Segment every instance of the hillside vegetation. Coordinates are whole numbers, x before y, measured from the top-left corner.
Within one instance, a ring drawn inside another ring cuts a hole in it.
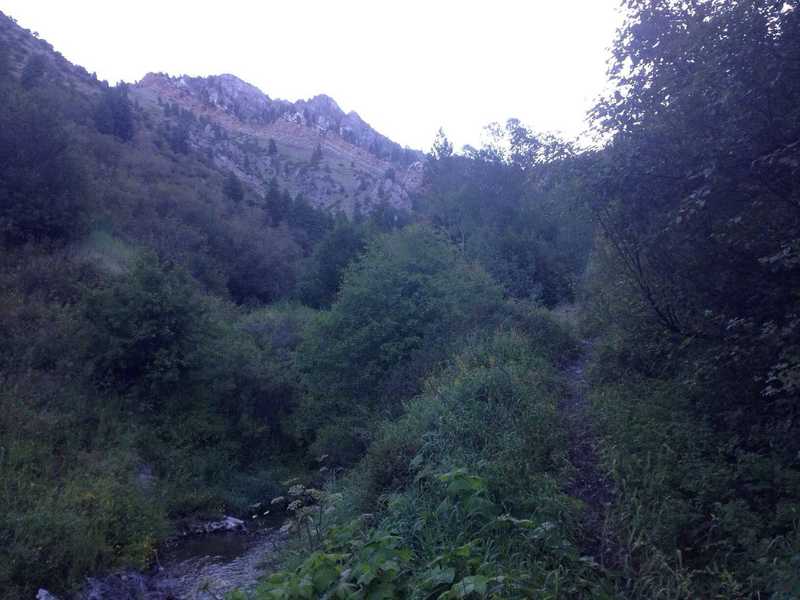
[[[799,598],[800,576],[800,6],[774,0],[627,0],[610,70],[613,88],[591,114],[599,145],[591,150],[537,133],[515,120],[493,127],[489,144],[457,153],[441,131],[413,186],[398,173],[421,157],[364,128],[351,114],[330,126],[326,96],[294,105],[253,96],[258,113],[226,113],[224,77],[188,81],[189,95],[177,93],[176,79],[158,75],[137,86],[102,83],[0,14],[0,544],[0,598],[32,598],[40,586],[64,596],[75,592],[87,575],[152,564],[163,542],[194,520],[232,514],[248,518],[258,504],[285,517],[286,540],[274,569],[255,590],[232,593],[236,599],[365,598]],[[319,192],[331,158],[338,202]],[[373,177],[355,192],[346,187],[367,173]]]

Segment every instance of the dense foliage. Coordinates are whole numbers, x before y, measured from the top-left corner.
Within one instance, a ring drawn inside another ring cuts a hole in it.
[[[190,129],[205,118],[169,102],[140,107],[126,86],[102,84],[0,15],[0,502],[0,598],[32,597],[38,586],[69,594],[86,575],[122,566],[145,567],[187,520],[244,512],[277,496],[291,474],[292,486],[272,503],[289,537],[274,571],[247,598],[792,598],[800,596],[800,416],[798,412],[800,299],[800,11],[794,2],[771,0],[626,0],[610,73],[615,88],[591,113],[601,145],[588,150],[533,132],[515,120],[490,128],[490,144],[456,153],[442,132],[430,153],[412,214],[380,202],[368,213],[330,214],[272,184],[261,190],[193,145]],[[319,145],[307,168],[329,159]],[[262,151],[278,158],[283,149],[273,140]]]
[[[422,377],[444,357],[455,341],[491,317],[501,302],[501,292],[483,271],[468,264],[444,238],[427,228],[415,226],[378,237],[370,243],[363,256],[345,272],[341,291],[331,309],[318,314],[300,351],[299,362],[308,392],[296,417],[298,430],[310,433],[317,432],[316,450],[331,454],[339,461],[351,459],[361,453],[369,439],[369,423],[376,414],[397,415],[403,399],[412,396]]]
[[[615,303],[614,310],[647,319],[657,331],[660,342],[644,341],[655,353],[650,359],[667,368],[680,368],[704,389],[706,408],[762,448],[778,433],[787,458],[800,451],[797,396],[800,365],[798,320],[800,183],[800,13],[783,2],[679,2],[629,3],[630,21],[615,47],[612,73],[619,90],[595,109],[596,117],[613,138],[608,148],[589,161],[594,189],[593,207],[612,261],[603,268],[621,273],[617,284],[638,303]]]
[[[255,595],[259,598],[336,598],[405,597],[409,598],[528,597],[602,597],[603,587],[590,561],[583,560],[578,546],[580,505],[561,491],[560,479],[566,476],[566,439],[557,414],[558,399],[563,390],[551,361],[568,356],[573,347],[567,334],[540,312],[526,314],[527,329],[566,338],[565,343],[506,330],[481,341],[475,340],[425,385],[424,391],[407,405],[404,417],[384,424],[364,459],[345,484],[342,499],[331,493],[325,500],[340,503],[343,515],[370,513],[381,506],[377,524],[368,525],[366,514],[330,529],[325,537],[311,544],[311,554],[293,570],[270,576]],[[314,522],[322,516],[311,512],[299,518]]]
[[[61,243],[77,238],[85,225],[87,184],[85,172],[76,155],[75,146],[62,120],[58,118],[59,107],[54,99],[41,89],[25,89],[0,81],[0,101],[3,107],[0,117],[0,240],[5,247],[31,242],[52,242]]]
[[[577,288],[590,249],[591,225],[585,206],[577,200],[577,176],[566,167],[573,151],[569,146],[547,137],[537,136],[513,119],[505,127],[491,126],[492,142],[480,150],[468,148],[465,155],[454,155],[450,143],[441,131],[426,166],[426,193],[418,204],[418,211],[434,225],[444,231],[465,256],[480,263],[504,288],[510,297],[538,299],[550,308],[560,303],[574,301]]]

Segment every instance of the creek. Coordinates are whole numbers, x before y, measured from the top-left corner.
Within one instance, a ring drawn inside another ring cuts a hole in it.
[[[178,538],[169,543],[161,550],[158,561],[149,571],[143,572],[128,570],[88,579],[85,587],[73,600],[221,600],[233,589],[252,590],[260,577],[270,568],[270,560],[283,537],[276,528],[266,528],[250,532],[228,531]]]

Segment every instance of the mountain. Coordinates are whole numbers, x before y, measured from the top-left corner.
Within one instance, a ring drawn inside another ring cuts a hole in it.
[[[163,74],[150,73],[130,88],[130,94],[146,112],[169,127],[182,129],[180,135],[191,151],[206,154],[219,168],[228,169],[253,186],[263,187],[275,179],[279,186],[293,194],[303,194],[315,204],[351,214],[358,207],[367,210],[377,202],[386,201],[396,208],[410,207],[409,195],[421,182],[423,153],[400,146],[377,132],[354,112],[344,113],[333,99],[324,95],[295,102],[271,98],[255,87],[230,74],[206,77],[173,77]]]
[[[129,98],[134,102],[138,133],[132,141],[139,146],[166,141],[174,152],[198,156],[212,168],[226,173],[232,172],[259,196],[273,184],[295,196],[301,193],[312,205],[352,215],[356,211],[368,212],[380,203],[403,209],[410,208],[410,196],[421,184],[423,152],[403,147],[376,131],[355,112],[345,113],[332,98],[322,95],[294,102],[271,98],[254,86],[230,74],[205,77],[172,76],[150,72],[138,82],[127,87]],[[71,91],[77,104],[94,105],[107,85],[82,67],[73,65],[36,34],[19,27],[14,20],[0,13],[0,42],[7,46],[11,71],[20,77],[33,56],[37,57],[46,78]]]

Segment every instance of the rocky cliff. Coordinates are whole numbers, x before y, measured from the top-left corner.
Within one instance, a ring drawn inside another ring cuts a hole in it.
[[[295,102],[271,98],[255,87],[232,75],[204,77],[176,77],[150,73],[131,88],[131,97],[167,129],[187,151],[203,153],[220,168],[232,171],[241,179],[257,189],[263,189],[273,181],[294,195],[302,194],[316,204],[351,214],[357,210],[367,211],[383,201],[397,207],[409,207],[409,195],[421,182],[423,156],[421,152],[402,147],[377,132],[354,112],[344,113],[333,99],[324,95]]]

